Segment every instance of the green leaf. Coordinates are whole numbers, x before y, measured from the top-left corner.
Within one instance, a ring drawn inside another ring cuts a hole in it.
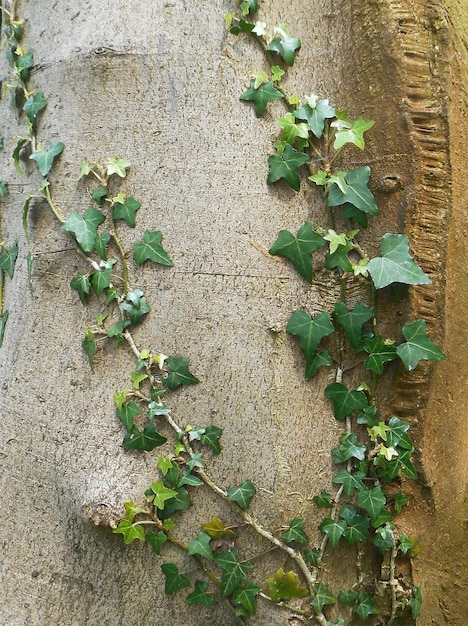
[[[368,187],[371,170],[368,166],[364,166],[357,169],[349,171],[345,173],[346,190],[342,192],[341,186],[337,183],[331,184],[329,188],[328,200],[329,206],[337,206],[349,203],[358,209],[372,215],[377,215],[379,210],[374,197]]]
[[[175,489],[176,493],[175,497],[171,499],[166,502],[163,510],[159,514],[160,519],[166,519],[170,517],[173,513],[177,511],[184,510],[190,507],[191,503],[190,497],[187,490],[183,487],[178,487]]]
[[[124,425],[127,431],[131,431],[134,424],[134,418],[141,414],[141,410],[137,404],[133,401],[130,401],[122,406],[122,407],[115,412],[117,416]]]
[[[409,502],[410,498],[404,494],[400,489],[394,496],[394,500],[395,512],[400,513],[404,506]]]
[[[349,544],[353,544],[357,542],[363,542],[367,540],[369,536],[369,527],[370,521],[367,517],[357,514],[354,508],[350,506],[346,507],[343,507],[340,512],[340,517],[345,521],[347,526],[344,532],[344,537]]]
[[[96,235],[95,244],[95,249],[97,253],[101,259],[106,260],[107,258],[107,246],[110,240],[110,236],[107,230],[104,230],[100,235]]]
[[[305,560],[309,562],[313,567],[317,567],[319,563],[319,561],[321,557],[321,552],[317,549],[305,549],[303,553]]]
[[[0,316],[0,347],[2,346],[3,342],[6,324],[9,316],[9,312],[8,310],[4,310],[2,314]]]
[[[333,317],[343,328],[347,336],[354,351],[357,352],[362,349],[361,344],[362,327],[364,323],[371,319],[373,315],[372,309],[362,303],[358,302],[353,309],[349,309],[341,302],[335,303]]]
[[[410,437],[406,434],[410,427],[409,423],[406,422],[395,416],[393,416],[388,423],[389,430],[387,432],[387,445],[397,448],[402,448],[413,451],[413,446]]]
[[[309,133],[309,126],[305,123],[297,123],[296,119],[292,113],[288,112],[282,117],[277,120],[277,124],[283,129],[283,140],[292,145],[297,138],[308,139]]]
[[[87,253],[93,251],[95,244],[97,231],[97,227],[103,222],[105,221],[105,216],[98,210],[94,208],[91,208],[86,211],[84,217],[77,213],[71,213],[69,217],[61,228],[68,232],[72,232],[83,251]]]
[[[156,533],[150,531],[145,534],[145,541],[150,544],[155,554],[159,555],[163,544],[167,541],[167,536],[164,532],[160,531]]]
[[[248,616],[254,615],[256,611],[256,597],[262,590],[262,588],[247,580],[242,587],[238,587],[234,592],[232,598],[233,604],[242,606]]]
[[[205,581],[196,580],[194,587],[194,591],[189,594],[186,598],[186,602],[189,604],[201,604],[207,608],[211,607],[214,601],[214,597],[212,593],[207,593],[208,583]]]
[[[204,532],[199,532],[197,538],[193,540],[189,541],[188,548],[188,554],[191,555],[197,554],[209,560],[213,560],[214,556],[212,550],[210,546],[211,536]]]
[[[291,522],[289,528],[282,532],[283,539],[288,543],[293,542],[300,544],[309,544],[309,539],[307,535],[304,530],[305,520],[298,518],[294,518]]]
[[[107,331],[107,335],[110,337],[118,337],[122,334],[126,327],[130,325],[130,321],[128,320],[121,320],[114,325],[108,328]]]
[[[123,158],[112,157],[107,160],[106,165],[106,172],[107,176],[111,176],[111,175],[115,174],[122,178],[126,178],[126,170],[131,166],[130,162]]]
[[[205,428],[203,433],[201,433],[199,438],[200,442],[204,445],[208,445],[215,454],[220,454],[221,450],[221,446],[219,440],[224,430],[220,428],[213,425],[210,425]]]
[[[39,170],[43,176],[47,176],[53,164],[56,157],[61,154],[65,146],[62,142],[55,142],[46,150],[39,150],[32,153],[29,158],[36,161]]]
[[[8,188],[8,182],[4,180],[0,180],[0,197],[3,197],[7,195],[8,191],[7,186]]]
[[[156,263],[167,266],[173,266],[173,262],[167,253],[160,244],[162,237],[161,231],[150,231],[146,230],[144,234],[144,243],[133,244],[134,256],[135,262],[140,265],[144,263],[147,260],[151,260]]]
[[[353,272],[353,266],[348,256],[348,252],[352,250],[353,244],[348,241],[344,246],[340,245],[335,252],[332,253],[328,252],[325,257],[325,267],[328,269],[340,268],[345,272]]]
[[[379,614],[379,609],[371,593],[360,593],[358,597],[357,605],[353,608],[353,612],[357,614],[359,618],[363,621],[367,620],[370,615],[374,615]]]
[[[289,144],[287,144],[282,155],[273,155],[268,158],[269,166],[269,172],[267,180],[269,184],[273,183],[283,178],[295,191],[299,191],[300,187],[299,168],[308,162],[309,158],[307,154],[297,151]]]
[[[291,571],[285,573],[283,569],[280,567],[272,578],[265,579],[268,587],[268,593],[271,599],[275,602],[287,601],[293,598],[299,598],[308,596],[309,592],[307,588],[300,586],[299,578],[295,572]]]
[[[96,295],[96,296],[100,296],[104,290],[110,286],[112,271],[112,265],[116,262],[113,259],[114,263],[109,267],[104,267],[98,271],[97,269],[91,273],[91,284]]]
[[[413,588],[413,597],[410,599],[409,604],[412,610],[412,615],[415,620],[420,614],[420,610],[422,602],[422,596],[420,588],[421,587],[415,586]]]
[[[125,312],[127,314],[131,324],[135,325],[139,323],[146,314],[151,310],[141,290],[140,289],[136,289],[127,293],[125,301],[121,305],[121,307]]]
[[[252,563],[246,562],[239,562],[238,559],[237,550],[233,549],[234,550],[225,552],[215,557],[215,561],[223,570],[221,582],[222,596],[224,599],[233,592],[242,580],[246,579],[247,572],[253,569]]]
[[[346,496],[352,496],[355,490],[363,489],[364,485],[363,480],[365,476],[364,472],[359,471],[352,473],[346,469],[342,468],[337,475],[333,477],[332,482],[335,484],[343,484],[344,491]]]
[[[179,573],[178,569],[176,565],[172,563],[166,563],[161,565],[161,569],[165,577],[165,590],[166,594],[170,595],[182,589],[190,586],[190,580],[184,575]]]
[[[243,19],[239,19],[236,26],[230,27],[230,33],[236,35],[243,33],[249,33],[253,32],[255,28],[255,24],[252,23]],[[231,15],[234,17],[236,16],[234,14],[228,14],[227,18]]]
[[[167,501],[177,496],[177,491],[166,487],[162,481],[153,482],[149,490],[147,490],[147,500],[153,503],[158,509],[163,510]]]
[[[334,408],[334,415],[337,420],[342,420],[356,410],[363,409],[367,406],[367,399],[364,392],[355,390],[349,391],[347,387],[340,383],[332,383],[326,387],[325,392],[326,397],[332,400]]]
[[[321,340],[326,336],[332,333],[334,329],[331,323],[329,313],[323,311],[312,319],[307,312],[302,310],[298,310],[293,313],[287,325],[287,332],[299,338],[300,346],[308,364],[315,358],[318,346]]]
[[[47,100],[45,99],[42,91],[38,91],[28,97],[23,107],[23,110],[27,116],[30,122],[33,129],[36,128],[37,122],[37,116],[47,105]]]
[[[349,606],[353,606],[358,597],[358,593],[356,591],[352,590],[341,590],[338,594],[337,598],[339,602],[343,603]]]
[[[89,364],[93,370],[93,365],[92,360],[97,351],[96,343],[93,332],[91,330],[87,330],[84,338],[82,342],[82,347],[88,358]]]
[[[419,266],[414,261],[409,252],[409,241],[407,236],[402,234],[393,234],[387,233],[382,238],[380,245],[382,256],[371,259],[368,264],[368,269],[370,273],[376,289],[381,289],[393,283],[414,284],[431,284],[431,280]]]
[[[133,522],[135,516],[141,513],[146,513],[145,509],[136,505],[132,502],[125,502],[124,505],[126,512],[125,519],[126,519],[131,522]]]
[[[332,605],[336,603],[336,597],[327,589],[324,586],[321,582],[314,584],[314,597],[311,603],[313,605],[317,612],[321,612],[324,605]]]
[[[236,537],[235,533],[229,528],[225,527],[223,522],[217,517],[213,517],[210,521],[202,526],[202,530],[210,535],[211,539],[219,539],[223,538],[228,539],[235,539]]]
[[[154,424],[147,424],[141,432],[137,426],[133,425],[129,433],[124,438],[122,445],[125,449],[150,451],[157,447],[166,443],[167,439],[158,433]]]
[[[410,323],[405,324],[402,329],[402,335],[407,340],[396,348],[396,352],[402,361],[405,368],[409,371],[414,370],[420,360],[443,360],[446,358],[443,352],[432,341],[427,338],[426,329],[426,320],[420,319]]]
[[[24,83],[28,82],[30,75],[30,69],[34,66],[33,53],[29,51],[28,53],[19,55],[15,60],[14,65]]]
[[[305,379],[308,380],[314,376],[320,367],[326,366],[330,366],[334,363],[327,350],[321,352],[314,355],[312,359],[307,362],[305,372]]]
[[[131,228],[135,228],[136,222],[136,213],[142,204],[133,197],[128,197],[123,204],[117,201],[113,206],[113,215],[114,219],[123,219]]]
[[[347,526],[345,521],[343,520],[336,522],[330,518],[325,518],[320,525],[319,529],[327,535],[330,545],[334,548],[336,547]]]
[[[362,461],[365,457],[367,449],[366,446],[357,443],[357,434],[352,432],[350,433],[343,433],[340,437],[340,446],[336,448],[332,449],[333,462],[337,464],[343,463],[351,458],[355,458]]]
[[[20,165],[20,154],[23,148],[29,143],[29,139],[23,138],[19,138],[12,155],[14,160],[15,168],[19,175],[22,176],[24,175]]]
[[[18,253],[18,243],[16,240],[10,249],[4,248],[0,255],[0,270],[5,270],[11,280],[12,276],[13,278],[15,265]]]
[[[306,120],[313,134],[318,138],[322,136],[326,119],[330,119],[335,117],[335,109],[330,105],[328,99],[324,99],[316,101],[315,106],[312,106],[312,101],[309,102],[296,109],[293,113],[296,118]]]
[[[283,98],[283,94],[273,86],[271,81],[261,84],[257,89],[255,86],[255,81],[251,81],[250,87],[240,96],[240,100],[245,101],[250,101],[254,102],[254,109],[257,117],[261,117],[264,113],[269,102]]]
[[[118,527],[113,530],[113,533],[120,533],[123,535],[124,543],[126,544],[130,544],[137,539],[145,542],[145,534],[142,526],[137,522],[133,523],[127,519],[124,519],[119,522]]]
[[[247,15],[256,13],[258,9],[258,0],[245,0],[241,2],[241,11],[243,16],[247,16]]]
[[[381,336],[377,335],[372,338],[368,338],[364,339],[363,344],[364,349],[369,355],[364,363],[365,369],[370,370],[379,375],[383,373],[385,363],[396,359],[397,357],[396,347],[385,342]]]
[[[228,500],[232,501],[237,503],[242,510],[247,510],[250,504],[251,499],[256,494],[256,490],[253,484],[250,479],[247,479],[238,486],[229,488],[227,495]]]
[[[310,283],[312,282],[313,272],[313,266],[312,253],[324,245],[324,241],[322,237],[314,232],[312,222],[307,222],[299,229],[296,237],[288,231],[283,230],[279,232],[277,239],[268,252],[273,255],[278,255],[289,259],[302,277]]]
[[[413,538],[408,537],[405,533],[403,533],[399,536],[398,540],[399,544],[399,550],[405,555],[412,550],[413,550],[416,544],[415,539]]]
[[[185,485],[192,486],[200,486],[204,484],[204,481],[191,473],[189,469],[183,471],[182,475],[179,480],[179,486]],[[187,464],[191,462],[189,461]]]
[[[313,500],[316,506],[320,508],[333,508],[334,504],[332,501],[332,495],[325,490],[322,489],[320,494],[319,496],[315,496],[314,495]]]
[[[80,273],[74,277],[70,282],[70,287],[78,292],[79,297],[82,304],[86,304],[86,295],[90,292],[90,287],[89,274]]]
[[[277,52],[282,58],[288,66],[293,66],[297,51],[301,48],[301,42],[300,40],[289,35],[284,25],[274,28],[276,36],[270,42],[266,48],[270,51]]]
[[[104,186],[100,185],[94,189],[91,194],[92,199],[100,206],[102,205],[103,201],[107,195],[108,191]],[[89,166],[85,170],[82,175],[86,175],[90,173],[91,169],[88,163],[82,165]]]
[[[352,122],[344,123],[341,119],[336,122],[332,122],[332,127],[336,125],[339,129],[336,134],[334,144],[334,149],[337,150],[344,146],[345,144],[350,143],[356,145],[359,149],[364,150],[365,144],[363,134],[373,126],[375,122],[371,120],[367,121],[361,118],[359,118]]]
[[[367,511],[371,518],[377,518],[382,510],[386,503],[386,499],[380,486],[375,488],[371,489],[366,488],[362,489],[358,492],[357,501],[358,506]]]
[[[199,379],[191,374],[188,368],[188,357],[169,357],[167,360],[167,364],[169,372],[164,382],[167,387],[171,390],[175,390],[181,385],[190,385],[199,383]]]

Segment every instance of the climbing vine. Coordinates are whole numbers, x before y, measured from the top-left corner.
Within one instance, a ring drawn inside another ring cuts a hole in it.
[[[306,519],[295,517],[281,530],[266,528],[250,509],[257,490],[251,478],[227,487],[212,480],[208,467],[211,455],[221,454],[222,429],[215,424],[199,425],[179,423],[170,407],[170,397],[180,386],[198,384],[186,356],[170,356],[148,346],[137,346],[133,333],[152,310],[142,289],[134,286],[136,268],[147,263],[172,267],[172,259],[162,244],[162,231],[144,231],[143,240],[133,245],[132,256],[125,249],[122,234],[125,228],[135,228],[140,202],[118,190],[132,163],[115,155],[101,163],[83,162],[78,176],[91,184],[91,207],[84,213],[65,214],[55,201],[49,174],[65,147],[59,140],[45,147],[37,141],[37,122],[48,104],[43,92],[29,87],[30,72],[34,64],[33,54],[22,47],[23,21],[15,16],[15,2],[9,9],[3,8],[7,56],[13,71],[8,87],[12,104],[26,124],[25,135],[16,138],[12,156],[19,175],[25,175],[25,162],[34,163],[41,178],[37,190],[25,199],[22,221],[27,228],[29,208],[35,200],[45,201],[82,260],[83,268],[69,283],[83,305],[96,298],[103,307],[81,340],[91,368],[96,354],[109,341],[128,348],[135,357],[127,389],[115,391],[116,417],[123,426],[123,449],[152,452],[161,447],[163,454],[154,454],[155,478],[144,494],[146,504],[125,503],[123,516],[113,530],[128,545],[138,540],[146,543],[154,554],[161,557],[166,594],[185,593],[185,602],[211,608],[217,594],[231,607],[233,623],[246,623],[256,614],[258,602],[268,602],[308,623],[335,626],[353,625],[356,620],[395,626],[401,616],[418,617],[422,593],[398,577],[398,562],[417,554],[417,541],[398,530],[396,518],[410,498],[400,488],[401,474],[416,480],[410,425],[396,416],[385,419],[378,386],[388,364],[398,360],[407,371],[415,369],[421,360],[441,360],[445,356],[427,335],[426,323],[422,318],[404,323],[400,337],[387,338],[379,329],[377,292],[394,283],[414,285],[431,283],[429,278],[412,257],[406,235],[387,233],[380,240],[380,255],[372,259],[359,240],[360,233],[380,212],[369,184],[372,170],[367,166],[345,171],[338,168],[343,150],[365,150],[364,134],[375,124],[372,120],[354,119],[314,93],[302,99],[287,94],[281,79],[294,62],[302,43],[282,24],[272,29],[255,17],[259,8],[257,0],[240,1],[239,10],[226,16],[226,26],[233,35],[249,36],[261,46],[271,70],[256,72],[240,100],[253,105],[256,117],[261,117],[273,100],[284,104],[284,114],[276,121],[282,132],[269,159],[268,184],[283,181],[296,191],[305,183],[323,200],[323,223],[317,226],[305,215],[305,222],[280,231],[268,252],[286,258],[298,272],[298,279],[313,285],[315,260],[321,256],[332,281],[339,287],[340,298],[331,309],[312,315],[306,310],[292,311],[286,329],[303,353],[306,380],[312,379],[320,368],[331,368],[334,380],[323,390],[342,432],[330,454],[336,470],[329,487],[313,497],[314,504],[324,512],[316,541]],[[232,509],[232,519],[213,511],[194,537],[188,537],[185,543],[173,534],[174,527],[183,525],[183,512],[191,506],[193,489],[208,488]],[[261,557],[243,555],[239,537],[250,528],[276,555],[278,564],[264,580],[259,580],[252,561]],[[350,545],[355,548],[356,574],[354,584],[340,589],[340,572],[329,572],[336,562],[332,556]],[[164,544],[171,543],[193,558],[200,574],[192,581],[177,563],[164,561]],[[16,243],[9,249],[3,248],[0,256],[1,290],[5,273],[11,278],[18,249]],[[349,285],[356,280],[363,282],[365,301],[351,301]],[[381,567],[378,579],[364,568],[377,561]],[[8,313],[1,311],[0,344]],[[162,434],[170,426],[172,440]],[[32,272],[32,256],[28,255],[28,267]]]

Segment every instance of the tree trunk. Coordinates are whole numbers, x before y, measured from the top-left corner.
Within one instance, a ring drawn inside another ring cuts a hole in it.
[[[187,355],[200,384],[177,391],[170,403],[181,424],[222,426],[223,454],[210,460],[210,471],[225,489],[250,477],[257,489],[253,512],[272,531],[302,516],[312,537],[322,518],[311,497],[329,487],[332,471],[330,453],[341,431],[323,394],[328,373],[303,381],[301,354],[284,329],[291,311],[302,307],[311,313],[331,308],[339,293],[319,275],[312,288],[297,281],[294,270],[267,253],[279,230],[311,218],[318,223],[320,208],[311,190],[266,185],[267,159],[276,138],[275,103],[261,121],[240,98],[253,72],[264,67],[263,55],[250,41],[226,34],[222,17],[238,5],[230,0],[167,0],[112,2],[21,0],[17,13],[27,19],[24,45],[35,52],[33,80],[49,101],[39,125],[39,139],[46,145],[62,140],[66,147],[51,176],[55,195],[65,215],[90,208],[85,181],[77,181],[81,161],[123,156],[133,164],[120,189],[142,201],[136,228],[124,241],[128,251],[146,230],[161,230],[175,267],[138,269],[134,280],[152,305],[150,317],[135,333],[140,345],[171,355]],[[365,155],[355,153],[354,165],[371,164],[371,185],[382,213],[371,233],[376,242],[384,232],[408,232],[415,257],[434,282],[411,290],[409,304],[384,300],[389,336],[405,319],[428,318],[431,336],[444,349],[448,361],[407,374],[398,373],[390,412],[412,422],[422,480],[412,491],[412,504],[399,521],[402,529],[417,536],[422,550],[413,563],[414,580],[423,590],[421,625],[465,624],[466,505],[463,481],[466,470],[465,388],[468,335],[462,312],[468,297],[465,277],[468,260],[464,237],[468,196],[463,173],[463,150],[467,140],[468,31],[462,0],[358,0],[294,0],[265,3],[260,16],[271,25],[284,20],[303,46],[286,80],[289,93],[318,93],[340,108],[376,120]],[[234,618],[220,599],[211,612],[166,595],[158,559],[143,545],[126,546],[107,528],[123,513],[123,501],[144,502],[144,491],[156,477],[157,453],[141,454],[122,450],[122,426],[115,416],[114,392],[131,386],[132,356],[107,344],[96,353],[93,373],[81,348],[82,337],[102,309],[97,302],[83,308],[68,282],[84,267],[43,202],[30,210],[29,243],[22,231],[21,206],[39,182],[30,161],[25,179],[13,174],[9,149],[3,150],[0,160],[10,192],[3,200],[2,235],[4,242],[19,240],[20,252],[12,282],[6,284],[5,306],[10,313],[1,352],[2,576],[0,615],[4,624],[94,626],[125,624],[232,624]],[[201,489],[196,495],[187,526],[180,524],[181,539],[192,539],[206,520],[229,515],[226,507]],[[260,603],[254,624],[287,625],[289,614]],[[6,147],[24,130],[3,102],[2,115]],[[36,258],[30,291],[26,260],[29,249]],[[195,570],[188,559],[184,571]]]

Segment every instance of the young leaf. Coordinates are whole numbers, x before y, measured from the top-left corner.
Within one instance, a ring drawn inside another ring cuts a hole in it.
[[[327,589],[324,586],[321,582],[314,584],[314,597],[311,603],[313,605],[317,612],[321,612],[324,605],[331,605],[336,603],[336,597]]]
[[[322,136],[326,119],[330,119],[335,117],[335,109],[330,105],[328,99],[323,99],[315,102],[315,106],[312,106],[312,100],[296,109],[293,113],[296,118],[306,120],[312,132],[318,139]]]
[[[376,289],[381,289],[393,283],[414,284],[429,284],[432,282],[422,269],[415,263],[409,252],[409,241],[407,236],[402,234],[391,234],[387,233],[382,238],[380,245],[382,256],[371,259],[368,264],[368,269],[370,273]]]
[[[191,555],[197,554],[209,560],[213,560],[214,556],[212,550],[210,546],[211,536],[204,532],[199,532],[197,538],[193,540],[189,541],[187,553]]]
[[[202,530],[210,535],[211,539],[219,539],[223,538],[228,539],[235,539],[236,537],[235,533],[230,529],[225,527],[223,522],[217,517],[213,517],[210,522],[207,523],[202,526]]]
[[[171,595],[179,590],[190,586],[190,580],[184,575],[179,573],[178,569],[176,565],[172,563],[161,564],[161,569],[165,577],[165,590],[166,594]]]
[[[293,66],[297,51],[301,48],[301,41],[298,39],[291,36],[286,30],[283,24],[279,27],[275,28],[275,36],[272,41],[268,44],[267,49],[270,51],[277,52],[282,58],[288,66]]]
[[[211,607],[214,601],[214,597],[212,593],[207,593],[208,583],[205,581],[196,580],[194,587],[194,591],[189,594],[186,598],[186,602],[189,604],[201,604],[207,608]]]
[[[386,499],[380,486],[372,489],[365,488],[358,491],[357,502],[358,506],[366,510],[371,517],[372,518],[377,518],[382,510],[386,503]]]
[[[446,358],[442,351],[432,341],[427,338],[426,331],[426,320],[420,319],[410,323],[405,324],[402,329],[402,335],[407,340],[396,348],[396,352],[402,361],[405,368],[409,371],[414,370],[420,360],[443,360]]]
[[[326,387],[325,392],[326,397],[332,400],[334,408],[334,412],[336,420],[342,420],[356,410],[363,409],[367,406],[367,398],[364,392],[355,390],[356,391],[349,391],[347,387],[341,383],[332,383]]]
[[[55,142],[46,150],[39,150],[32,153],[29,158],[36,161],[39,170],[43,176],[47,176],[53,164],[56,157],[61,154],[65,146],[62,142]]]
[[[94,208],[91,208],[86,211],[84,217],[77,213],[71,213],[69,217],[61,227],[65,231],[73,233],[79,245],[85,253],[91,252],[94,248],[96,239],[97,228],[101,223],[105,221],[105,216],[98,210]]]
[[[16,145],[12,155],[14,160],[15,168],[19,175],[22,176],[24,175],[20,165],[20,154],[24,147],[28,144],[30,140],[25,138],[19,138]],[[23,214],[24,217],[24,211]]]
[[[121,308],[125,311],[129,318],[131,324],[136,325],[142,320],[143,316],[151,310],[141,290],[140,289],[136,289],[127,293],[125,301],[121,304]]]
[[[178,487],[174,490],[176,491],[176,495],[165,503],[163,510],[157,515],[163,520],[169,518],[173,513],[177,511],[184,510],[190,507],[191,503],[190,497],[187,490],[183,487]]]
[[[93,365],[92,360],[97,351],[96,343],[93,332],[91,330],[87,330],[84,338],[82,342],[82,347],[88,358],[89,364],[93,370]]]
[[[277,154],[273,155],[268,158],[269,166],[269,172],[267,180],[269,184],[273,183],[283,178],[295,191],[299,191],[300,187],[299,168],[303,165],[308,162],[309,158],[307,154],[297,151],[289,144],[287,144],[281,156]]]
[[[294,542],[301,544],[309,544],[309,539],[307,535],[304,530],[304,520],[299,518],[294,518],[291,522],[289,528],[283,531],[282,535],[284,540],[289,543]]]
[[[147,424],[141,432],[137,426],[133,425],[130,430],[124,438],[122,446],[126,449],[150,451],[157,447],[166,443],[167,439],[158,433],[154,424]]]
[[[150,544],[155,554],[160,555],[161,548],[163,544],[167,541],[167,536],[164,532],[160,531],[156,533],[150,531],[145,534],[145,541]]]
[[[147,500],[153,503],[157,508],[161,510],[165,508],[166,501],[176,497],[178,491],[166,487],[162,481],[152,483],[150,488],[146,492],[147,496]]]
[[[133,523],[127,519],[124,519],[119,522],[118,527],[113,530],[114,533],[120,533],[123,535],[124,543],[126,544],[130,544],[137,539],[145,542],[145,534],[142,526],[137,522]]]
[[[135,228],[136,222],[136,213],[141,206],[141,203],[132,197],[128,197],[123,204],[117,201],[113,206],[113,215],[114,219],[123,219],[127,223],[130,228]]]
[[[352,122],[346,123],[340,120],[336,122],[332,122],[332,126],[337,125],[339,129],[336,134],[334,144],[334,149],[337,150],[348,143],[352,143],[362,150],[364,149],[365,145],[363,134],[373,126],[375,122],[371,120],[367,121],[361,118],[359,118]]]
[[[255,81],[251,81],[250,87],[240,96],[240,100],[245,101],[250,101],[254,102],[254,109],[257,117],[261,117],[264,113],[269,102],[283,98],[283,94],[273,86],[271,81],[261,84],[257,89],[255,86]]]
[[[250,479],[247,479],[238,486],[229,488],[227,495],[228,500],[232,501],[237,503],[242,510],[247,510],[250,504],[251,499],[256,494],[256,490],[253,484]]]
[[[371,170],[368,166],[364,166],[357,169],[349,171],[345,173],[345,180],[346,184],[345,191],[342,190],[342,186],[335,182],[329,186],[328,204],[333,207],[346,204],[350,204],[360,210],[371,215],[377,215],[379,210],[374,197],[368,187]]]
[[[140,265],[142,264],[147,260],[151,260],[156,263],[167,266],[173,266],[173,262],[169,256],[160,244],[162,237],[161,231],[150,231],[146,230],[144,234],[144,243],[133,244],[134,256],[135,262]]]
[[[188,368],[188,357],[169,357],[167,361],[169,372],[165,380],[164,381],[166,386],[171,390],[175,390],[181,385],[190,385],[199,383],[199,379],[191,374]]]
[[[341,302],[335,303],[333,317],[343,328],[349,340],[354,351],[357,352],[361,350],[361,343],[362,327],[364,323],[371,319],[373,314],[372,309],[360,302],[357,303],[353,309],[349,309]]]
[[[297,138],[308,139],[309,133],[309,126],[305,123],[297,123],[293,114],[289,112],[277,120],[277,124],[283,129],[283,140],[292,145]]]
[[[10,279],[14,276],[14,269],[18,253],[18,243],[16,240],[11,249],[4,248],[0,255],[0,270],[6,271]]]
[[[126,170],[131,166],[130,162],[123,158],[112,157],[107,160],[106,165],[106,172],[107,176],[111,176],[111,175],[115,174],[122,178],[126,178]]]
[[[306,597],[309,593],[308,589],[300,586],[299,580],[297,574],[292,571],[285,573],[283,569],[280,567],[272,578],[265,579],[268,587],[268,593],[271,599],[275,602],[287,601],[293,598],[297,598]]]
[[[284,230],[279,232],[277,239],[268,252],[273,255],[278,255],[289,259],[302,277],[310,283],[312,282],[313,270],[313,266],[312,253],[318,249],[325,243],[321,236],[314,232],[312,222],[307,222],[299,229],[296,237],[288,231]]]
[[[298,310],[293,313],[287,325],[287,332],[299,338],[300,345],[304,355],[308,363],[313,360],[316,354],[319,343],[324,337],[332,333],[334,330],[330,320],[330,315],[326,312],[322,312],[313,318],[310,317],[308,313],[302,310]]]

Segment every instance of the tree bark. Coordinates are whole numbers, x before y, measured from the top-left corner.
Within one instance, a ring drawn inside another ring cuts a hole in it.
[[[310,382],[303,381],[301,355],[284,330],[291,311],[302,307],[313,313],[331,307],[339,293],[318,270],[313,288],[298,282],[293,269],[267,254],[279,230],[312,219],[319,224],[320,206],[310,190],[266,186],[267,158],[276,139],[276,103],[261,121],[239,98],[253,72],[264,67],[263,56],[249,41],[225,34],[223,16],[236,5],[230,0],[94,2],[83,0],[21,0],[17,12],[27,18],[25,46],[35,52],[33,80],[49,100],[39,126],[39,138],[46,145],[61,140],[67,146],[52,175],[53,189],[64,214],[90,208],[85,182],[77,182],[80,162],[123,155],[133,166],[121,189],[142,201],[135,231],[124,240],[128,251],[146,230],[161,229],[175,268],[139,268],[134,280],[152,304],[151,318],[136,331],[139,344],[167,354],[186,355],[201,385],[179,391],[170,402],[181,424],[216,424],[224,429],[222,455],[212,460],[211,473],[226,488],[250,477],[258,489],[253,512],[272,530],[288,524],[294,516],[304,517],[311,537],[321,519],[310,497],[329,487],[332,472],[330,452],[341,432],[323,395],[327,372]],[[411,290],[409,304],[383,299],[382,310],[390,336],[403,319],[428,318],[431,336],[446,351],[448,362],[407,374],[398,373],[391,412],[413,422],[422,481],[413,491],[412,505],[399,522],[404,530],[418,536],[422,551],[414,562],[414,579],[424,594],[420,624],[463,626],[465,618],[463,533],[466,514],[462,478],[466,469],[465,390],[468,380],[464,348],[468,343],[462,309],[467,299],[465,245],[467,193],[463,175],[463,151],[467,138],[467,27],[461,0],[400,0],[313,0],[264,3],[261,16],[272,25],[284,20],[303,46],[287,79],[288,92],[321,94],[338,107],[377,121],[365,155],[356,154],[352,163],[372,165],[372,186],[382,214],[369,235],[376,242],[384,232],[408,232],[415,258],[434,281],[431,286]],[[84,308],[67,284],[82,267],[45,206],[37,203],[30,214],[30,243],[22,232],[21,209],[28,192],[37,188],[38,179],[26,162],[28,178],[9,176],[9,194],[3,201],[2,237],[8,243],[18,238],[21,252],[5,299],[10,315],[0,356],[2,495],[2,583],[0,615],[4,624],[96,626],[123,624],[232,624],[233,618],[221,600],[211,612],[166,595],[158,560],[142,545],[126,546],[106,528],[122,515],[124,501],[144,501],[144,491],[155,478],[157,454],[127,453],[120,446],[123,433],[114,411],[113,393],[131,385],[132,361],[122,350],[106,346],[97,353],[92,373],[80,346],[83,335],[101,309],[97,303]],[[200,490],[183,533],[189,540],[212,515],[228,516],[227,509]],[[257,624],[287,625],[289,615],[260,603]],[[3,106],[5,146],[21,131],[21,123]],[[30,248],[35,258],[32,292],[28,286],[26,256]],[[1,155],[2,170],[12,169],[6,149]]]

